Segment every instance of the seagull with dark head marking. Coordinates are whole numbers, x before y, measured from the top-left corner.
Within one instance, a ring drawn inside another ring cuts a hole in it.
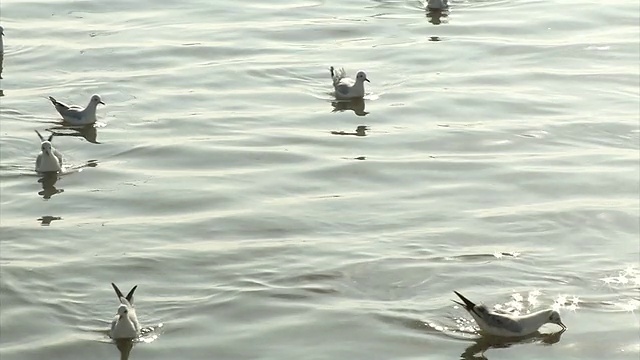
[[[111,338],[115,340],[122,339],[134,339],[139,336],[141,329],[133,304],[133,296],[136,289],[137,285],[132,288],[125,297],[118,287],[113,282],[111,284],[120,302],[120,306],[118,307],[117,314],[112,321],[110,333]]]
[[[342,100],[348,99],[363,98],[365,94],[364,86],[364,82],[370,82],[365,72],[360,70],[356,75],[355,81],[347,76],[344,68],[336,70],[333,66],[329,68],[332,79],[336,98]]]
[[[559,313],[554,310],[542,310],[531,314],[518,316],[499,313],[491,311],[483,304],[477,305],[472,302],[456,291],[453,291],[463,302],[453,301],[461,306],[469,312],[483,332],[490,335],[505,337],[520,337],[529,335],[537,332],[540,327],[547,323],[551,323],[559,325],[565,331],[566,327],[562,322]]]
[[[36,157],[35,171],[39,173],[60,172],[62,169],[63,158],[61,153],[56,149],[53,146],[51,142],[53,138],[54,134],[52,133],[46,140],[36,129],[35,131],[37,134],[41,141],[41,153]]]
[[[83,108],[77,105],[68,105],[58,101],[50,95],[49,100],[51,101],[58,113],[62,116],[63,120],[72,125],[84,125],[93,124],[97,121],[96,112],[98,104],[105,105],[100,96],[101,95],[93,94],[88,104],[85,108]]]

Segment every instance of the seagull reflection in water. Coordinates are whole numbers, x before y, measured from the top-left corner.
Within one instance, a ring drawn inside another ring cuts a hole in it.
[[[41,183],[42,189],[37,194],[41,196],[46,200],[50,199],[54,195],[64,192],[64,189],[58,189],[55,185],[59,179],[61,175],[66,175],[71,173],[80,172],[85,168],[90,167],[94,167],[98,166],[97,160],[90,160],[85,163],[81,165],[72,167],[65,169],[62,173],[52,172],[47,172],[39,174],[38,183]],[[51,220],[59,220],[55,218]]]
[[[354,98],[356,99],[333,101],[332,104],[333,108],[332,112],[342,112],[348,110],[352,110],[356,115],[361,116],[365,116],[369,113],[365,111],[365,103],[364,99],[360,98]]]
[[[115,340],[116,346],[118,349],[120,353],[120,360],[128,360],[132,349],[134,344],[134,341],[130,339],[118,339],[120,340]]]
[[[489,360],[483,353],[492,348],[508,348],[514,345],[533,343],[541,343],[547,345],[551,345],[560,341],[562,334],[567,330],[566,329],[553,333],[543,333],[537,332],[527,336],[519,338],[509,338],[489,336],[484,336],[479,338],[461,354],[460,358],[467,360]]]
[[[433,24],[434,25],[439,25],[443,23],[444,22],[445,24],[448,17],[449,13],[449,12],[448,8],[441,9],[431,8],[426,8],[426,16],[429,22]]]
[[[62,125],[58,126],[47,129],[57,137],[65,136],[82,137],[89,142],[95,144],[100,144],[97,140],[97,131],[96,124],[90,124],[81,126]]]
[[[148,344],[158,339],[159,335],[163,332],[164,328],[164,323],[160,323],[154,326],[142,328],[140,336],[136,339],[121,339],[111,340],[116,346],[120,353],[120,360],[128,360],[132,349],[136,344],[146,343]]]
[[[38,181],[42,186],[42,190],[37,193],[41,196],[46,200],[50,199],[54,195],[64,192],[64,189],[58,189],[54,186],[59,178],[58,172],[47,172],[42,174]]]
[[[45,215],[47,216],[42,216],[42,217],[37,219],[37,221],[40,221],[42,226],[49,226],[53,220],[62,220],[62,218],[61,217],[53,216]]]
[[[366,131],[370,129],[368,127],[364,125],[359,125],[355,130],[355,132],[335,131],[331,131],[331,134],[336,135],[346,135],[359,136],[363,136],[361,137],[367,136]]]

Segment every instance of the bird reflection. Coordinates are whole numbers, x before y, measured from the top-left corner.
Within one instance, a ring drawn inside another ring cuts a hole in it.
[[[62,220],[62,218],[60,217],[54,216],[50,216],[46,215],[48,216],[41,216],[43,217],[36,219],[39,221],[40,221],[42,226],[49,226],[53,220]]]
[[[343,135],[362,136],[367,136],[366,131],[370,129],[365,125],[361,125],[356,128],[355,132],[335,131],[331,131],[331,134],[336,135]]]
[[[360,116],[364,116],[368,114],[365,110],[365,104],[364,99],[358,98],[357,99],[345,100],[336,101],[332,102],[333,109],[332,112],[342,112],[348,110],[352,110],[356,115]]]
[[[538,332],[522,338],[513,338],[509,339],[494,337],[481,337],[479,338],[461,354],[461,359],[470,360],[487,360],[487,357],[485,357],[484,352],[491,348],[507,348],[517,344],[535,343],[538,342],[550,345],[554,344],[560,341],[561,337],[565,330],[564,329],[558,332],[550,334],[543,334]]]
[[[428,21],[434,25],[439,25],[443,22],[447,23],[446,22],[447,18],[449,14],[449,10],[447,9],[431,9],[427,8],[426,11],[427,11],[426,16],[428,20]]]
[[[95,124],[90,124],[82,126],[74,126],[62,125],[54,127],[47,129],[57,137],[62,136],[67,136],[82,137],[91,143],[100,144],[97,140],[97,130]]]
[[[38,181],[42,186],[42,190],[37,193],[41,196],[46,200],[50,199],[54,195],[64,192],[64,189],[56,189],[55,185],[59,177],[57,172],[48,172],[42,173]]]
[[[118,339],[120,340],[115,340],[116,344],[117,347],[120,352],[120,360],[127,360],[133,347],[134,341],[129,339]]]

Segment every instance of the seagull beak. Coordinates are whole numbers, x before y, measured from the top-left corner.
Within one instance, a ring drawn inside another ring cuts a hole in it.
[[[365,77],[365,81],[370,82],[370,80],[366,78]]]
[[[107,105],[102,101],[98,102],[103,105]]]
[[[559,320],[558,325],[562,327],[563,331],[567,329],[566,325],[565,325],[560,321]]]

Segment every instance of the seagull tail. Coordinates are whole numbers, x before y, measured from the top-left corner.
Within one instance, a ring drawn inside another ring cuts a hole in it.
[[[455,303],[459,304],[465,308],[466,310],[471,311],[475,306],[475,304],[462,295],[456,291],[453,292],[463,301],[463,303],[453,300]]]
[[[58,105],[59,104],[57,100],[51,96],[48,97],[48,98],[54,105]]]

